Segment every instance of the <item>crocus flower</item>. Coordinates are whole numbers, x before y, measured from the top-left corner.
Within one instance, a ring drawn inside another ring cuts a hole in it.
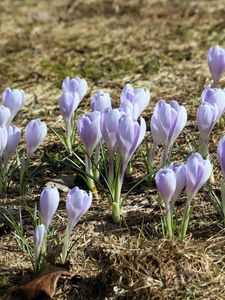
[[[53,217],[58,207],[59,201],[59,193],[57,189],[55,188],[51,188],[45,187],[42,192],[40,198],[40,210],[42,221],[48,231],[49,226],[51,223]]]
[[[130,101],[126,100],[124,100],[120,105],[120,110],[121,110],[125,113],[130,115],[134,120],[137,120],[140,114],[139,113],[139,107],[138,103],[131,103]]]
[[[215,84],[218,84],[220,79],[223,74],[225,70],[225,49],[217,45],[212,47],[211,47],[208,52],[208,64],[213,80]]]
[[[217,147],[217,153],[220,165],[223,173],[224,178],[225,180],[225,136],[223,136],[220,140]]]
[[[201,104],[197,111],[197,125],[200,133],[200,137],[201,141],[208,141],[209,137],[210,134],[218,119],[218,108],[216,104],[212,105],[209,103],[207,102],[203,102],[205,103]]]
[[[67,195],[66,200],[66,208],[68,219],[68,229],[69,235],[70,235],[74,227],[80,219],[87,211],[90,207],[92,202],[92,194],[90,191],[88,195],[84,190],[82,190],[77,187],[72,188]]]
[[[35,256],[36,270],[37,270],[38,265],[38,261],[40,254],[42,244],[44,239],[45,233],[45,228],[44,224],[40,224],[35,228],[33,237],[34,241],[34,252]]]
[[[192,153],[190,157],[188,159],[186,163],[186,188],[187,200],[187,204],[190,204],[191,201],[195,196],[199,190],[206,182],[209,178],[211,174],[212,170],[212,166],[209,160],[207,158],[205,161],[199,153]]]
[[[128,114],[124,114],[120,119],[119,121],[117,135],[117,146],[120,154],[122,158],[123,164],[126,165],[129,161],[136,150],[141,143],[144,138],[146,131],[146,125],[145,121],[141,116],[140,120],[140,124],[136,121],[132,119],[132,117]]]
[[[108,109],[102,114],[101,121],[101,128],[102,136],[108,150],[109,154],[113,154],[115,150],[117,141],[117,134],[119,121],[120,117],[124,114],[118,109]]]
[[[151,97],[149,90],[147,88],[146,90],[142,88],[132,88],[134,87],[130,84],[126,84],[123,89],[120,96],[121,104],[121,106],[124,101],[129,101],[131,104],[136,106],[136,110],[138,111],[136,113],[139,117],[141,114],[148,105]]]
[[[99,90],[94,93],[92,97],[92,103],[91,101],[92,110],[94,111],[98,111],[102,113],[107,109],[110,108],[111,110],[111,99],[109,93],[105,92],[101,90]]]
[[[2,158],[5,148],[6,148],[8,136],[7,129],[5,126],[0,126],[0,158]]]
[[[21,129],[17,127],[14,125],[10,125],[7,129],[7,134],[8,134],[6,147],[4,153],[4,157],[6,164],[10,158],[11,158],[13,154],[16,150],[20,142],[21,138]]]
[[[6,126],[10,123],[11,117],[11,112],[9,108],[4,106],[5,105],[1,105],[0,108],[0,126]]]
[[[156,174],[155,181],[161,197],[165,204],[166,212],[166,218],[167,234],[169,238],[172,238],[173,234],[172,225],[172,218],[170,206],[171,201],[173,196],[176,189],[176,175],[172,169],[168,168],[161,168]]]
[[[202,104],[206,102],[211,104],[212,105],[216,104],[218,109],[218,118],[219,118],[224,114],[225,110],[225,92],[223,89],[217,88],[206,87],[203,91],[201,97]]]
[[[180,235],[181,239],[184,239],[187,230],[190,217],[190,212],[191,202],[199,190],[206,182],[210,177],[212,172],[212,166],[209,160],[207,158],[205,161],[199,153],[192,153],[190,157],[187,159],[186,166],[186,189],[187,199],[183,215]]]
[[[175,202],[179,197],[185,187],[186,183],[186,167],[184,163],[177,164],[173,163],[172,163],[169,168],[175,173],[176,177],[176,188],[172,197],[171,204],[171,206],[172,212],[174,207]]]
[[[184,106],[180,106],[177,101],[173,100],[167,104],[164,100],[160,100],[156,105],[156,106],[151,119],[151,128],[153,139],[153,150],[158,144],[162,143],[164,146],[164,152],[163,163],[165,163],[167,159],[169,150],[173,144],[175,140],[185,126],[187,119],[187,114],[186,110]]]
[[[72,93],[70,92],[63,92],[61,96],[59,101],[60,111],[62,115],[68,131],[71,129],[71,121],[72,117],[80,102],[80,97],[78,93],[76,92]]]
[[[62,85],[63,92],[67,92],[78,93],[80,97],[80,101],[81,101],[87,92],[88,87],[87,83],[85,79],[81,79],[78,77],[73,78],[71,79],[70,77],[66,77],[63,82]]]
[[[9,87],[5,89],[2,96],[3,104],[5,107],[9,108],[11,112],[11,116],[10,121],[12,121],[15,116],[20,109],[24,103],[25,99],[25,94],[23,90],[14,89],[10,89]]]
[[[78,133],[81,139],[81,140],[85,147],[85,149],[90,158],[94,150],[101,139],[102,136],[100,128],[101,113],[97,111],[95,111],[88,114],[83,115],[79,120],[77,124]]]
[[[46,124],[39,119],[37,119],[30,121],[27,125],[25,131],[25,135],[27,152],[27,156],[30,157],[44,140],[46,136],[47,132],[47,128]]]

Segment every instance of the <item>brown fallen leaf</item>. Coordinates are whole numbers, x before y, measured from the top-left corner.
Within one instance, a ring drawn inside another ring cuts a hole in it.
[[[71,273],[66,270],[65,268],[49,264],[45,267],[47,268],[42,272],[30,282],[16,289],[16,291],[21,292],[25,294],[27,300],[32,300],[37,298],[38,297],[43,296],[41,297],[47,296],[51,298],[54,296],[57,284],[58,279],[62,276],[71,276]],[[14,291],[13,295],[14,293],[15,295],[15,289]]]

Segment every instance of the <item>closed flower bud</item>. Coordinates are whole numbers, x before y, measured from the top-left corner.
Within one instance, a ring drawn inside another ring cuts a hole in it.
[[[70,77],[66,77],[63,82],[62,86],[63,92],[68,92],[75,93],[75,92],[79,94],[80,100],[81,101],[86,94],[87,92],[88,86],[86,80],[82,79],[81,79],[78,77],[77,77],[70,79]]]
[[[208,64],[213,80],[216,83],[214,84],[218,84],[220,79],[223,74],[225,70],[225,49],[217,45],[212,47],[211,47],[208,52]]]
[[[4,153],[4,157],[6,162],[9,160],[16,150],[20,142],[21,138],[21,129],[15,126],[16,125],[12,125],[8,127],[7,130],[8,137],[7,138],[7,144]]]
[[[67,128],[70,126],[71,119],[80,102],[80,97],[78,93],[76,92],[73,93],[69,92],[63,92],[60,98],[59,103],[60,108],[60,112],[62,115]]]
[[[53,217],[58,207],[59,203],[59,193],[57,189],[55,188],[51,188],[45,187],[42,192],[40,198],[40,210],[42,221],[48,231],[49,226],[51,223]]]
[[[94,111],[98,111],[102,113],[107,109],[110,108],[111,110],[111,99],[109,93],[99,90],[100,91],[96,91],[92,97],[92,104],[91,102],[92,110]]]
[[[4,126],[1,126],[0,129],[0,158],[2,157],[7,144],[8,135],[7,130],[8,129]]]
[[[201,97],[202,103],[204,103],[206,102],[212,105],[217,105],[218,111],[218,118],[219,118],[224,114],[225,110],[225,91],[221,89],[217,88],[213,88],[207,87],[203,90]]]
[[[14,89],[6,88],[3,93],[2,97],[4,106],[10,109],[11,115],[10,121],[12,121],[15,116],[18,112],[24,103],[25,99],[25,94],[23,90]]]
[[[25,130],[25,134],[27,153],[28,157],[30,157],[40,145],[44,140],[46,136],[47,132],[47,128],[46,124],[39,119],[37,119],[30,121],[27,125]]]

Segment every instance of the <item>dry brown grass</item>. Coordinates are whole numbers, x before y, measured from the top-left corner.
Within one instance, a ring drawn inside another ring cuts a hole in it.
[[[0,85],[2,90],[7,86],[23,88],[27,94],[26,104],[16,119],[16,124],[23,128],[30,119],[38,117],[50,124],[59,127],[63,125],[62,119],[59,115],[58,100],[60,93],[61,83],[65,76],[78,76],[86,78],[90,87],[88,95],[81,105],[82,111],[90,110],[90,93],[99,88],[108,90],[112,95],[114,107],[118,104],[121,87],[127,82],[150,88],[152,93],[151,103],[144,116],[148,119],[158,98],[178,100],[187,107],[189,117],[187,127],[176,143],[184,151],[190,151],[189,144],[195,145],[198,137],[195,122],[195,114],[201,91],[204,85],[211,82],[206,62],[206,51],[211,45],[218,44],[224,46],[225,24],[224,18],[225,8],[225,0],[174,1],[134,0],[36,1],[32,0],[20,1],[2,0],[0,4],[1,29],[0,60]],[[81,235],[75,246],[71,255],[72,270],[76,273],[71,280],[60,281],[56,299],[225,299],[225,279],[224,266],[225,240],[223,226],[214,208],[201,193],[197,200],[186,243],[162,239],[158,226],[160,213],[156,206],[156,191],[143,183],[128,199],[124,208],[124,218],[126,222],[119,227],[112,224],[105,194],[100,194],[99,200],[95,200],[90,211],[82,220],[77,227],[74,239]],[[19,249],[11,231],[0,215],[0,294],[4,294],[8,288],[27,280],[24,271],[30,267],[29,262]],[[53,154],[60,150],[61,156],[66,155],[57,138],[50,132],[44,146],[45,154],[37,153],[33,164],[42,164],[35,178],[30,181],[25,199],[31,205],[39,198],[40,190],[49,180],[62,174],[73,174],[53,159],[54,164],[49,164]],[[19,195],[15,184],[7,199],[0,199],[0,208],[17,209],[23,199]],[[224,130],[216,128],[210,146],[214,164],[218,166],[215,154],[216,145]],[[65,193],[62,193],[62,200],[56,225],[62,230],[65,225]],[[138,161],[135,165],[136,169],[131,183],[126,182],[125,189],[144,175],[143,163]],[[217,167],[215,188],[217,189],[222,175]],[[26,219],[27,233],[31,236],[30,222]],[[182,211],[182,200],[179,204],[179,211]],[[179,153],[175,159],[181,159]]]

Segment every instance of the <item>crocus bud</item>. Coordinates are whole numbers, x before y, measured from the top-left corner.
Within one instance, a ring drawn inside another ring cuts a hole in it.
[[[217,45],[212,47],[211,47],[208,52],[208,64],[213,80],[216,83],[214,84],[218,84],[220,79],[223,74],[225,70],[225,49]]]
[[[59,193],[57,189],[55,188],[51,188],[45,187],[42,192],[40,198],[40,212],[43,223],[45,226],[47,231],[49,227],[49,226],[51,223],[53,217],[58,207],[59,201]]]
[[[159,191],[159,193],[165,204],[167,212],[169,210],[169,206],[173,196],[176,189],[176,175],[172,169],[168,168],[161,168],[156,174],[155,179],[157,187]]]
[[[197,124],[200,134],[201,141],[208,141],[209,137],[210,134],[218,119],[218,108],[216,104],[212,105],[210,103],[206,102],[202,103],[204,104],[201,104],[197,111]]]
[[[80,102],[80,97],[78,93],[76,92],[73,93],[69,92],[63,92],[61,96],[59,101],[60,111],[62,115],[67,128],[70,126],[72,115],[73,117],[74,112],[77,108]]]
[[[81,101],[87,92],[88,87],[87,83],[85,79],[81,79],[78,77],[77,77],[70,79],[70,77],[66,77],[63,82],[62,85],[63,92],[67,92],[78,93],[80,97],[80,101]]]
[[[140,126],[137,121],[133,120],[131,116],[128,114],[124,114],[120,119],[119,121],[117,135],[117,146],[121,156],[124,164],[127,164],[138,147],[141,143],[144,138],[146,131],[146,124],[144,119],[140,117]]]
[[[123,113],[118,109],[108,109],[102,114],[101,121],[101,130],[103,139],[109,152],[109,154],[112,154],[114,151],[116,147],[117,139],[117,135],[119,120],[121,116]]]
[[[177,101],[173,100],[167,104],[164,100],[160,100],[156,105],[156,106],[151,119],[151,126],[152,134],[153,138],[154,148],[161,142],[164,146],[165,150],[163,162],[165,162],[167,158],[169,149],[173,144],[175,140],[185,126],[187,119],[187,114],[186,110],[184,106],[180,106]]]
[[[11,118],[11,114],[10,109],[6,107],[3,105],[1,105],[0,108],[0,126],[7,126],[10,122]]]
[[[130,115],[134,120],[137,120],[140,114],[139,113],[139,108],[138,103],[133,103],[129,102],[131,101],[125,100],[120,104],[120,109],[125,113]]]
[[[138,88],[134,89],[132,85],[130,84],[126,84],[123,89],[120,96],[121,104],[121,106],[124,101],[128,101],[134,106],[135,104],[136,113],[139,117],[141,114],[148,105],[151,97],[150,93],[148,89]]]
[[[88,195],[84,190],[82,190],[77,187],[72,188],[67,195],[66,200],[66,208],[68,219],[68,235],[70,235],[71,234],[74,227],[80,219],[87,211],[91,205],[92,201],[92,194],[90,191]]]
[[[217,153],[219,162],[223,173],[223,174],[225,180],[225,134],[220,140],[217,147]]]
[[[6,162],[10,159],[16,150],[20,142],[21,138],[21,129],[15,126],[16,125],[12,125],[7,128],[8,139],[7,137],[7,144],[4,153],[4,157]]]
[[[176,177],[176,188],[172,197],[171,203],[172,209],[174,205],[176,200],[177,200],[185,187],[186,183],[186,168],[184,163],[177,164],[173,163],[172,163],[169,168],[175,173]]]
[[[101,133],[100,127],[101,113],[97,111],[95,111],[88,114],[83,115],[79,120],[77,124],[78,133],[88,155],[91,156],[98,143],[100,142],[102,136]]]
[[[30,121],[27,125],[25,130],[25,134],[27,153],[28,157],[30,157],[44,140],[46,136],[47,132],[47,128],[46,124],[39,119],[37,119]]]
[[[202,103],[206,103],[205,102],[212,104],[210,105],[217,105],[218,111],[218,118],[219,118],[224,114],[225,110],[225,92],[223,89],[217,88],[215,88],[205,87],[201,95],[201,99]]]
[[[41,247],[44,239],[45,233],[45,228],[44,224],[40,224],[34,229],[34,233],[33,237],[34,241],[34,248],[35,260],[36,264],[37,264],[40,254]]]
[[[99,90],[100,91],[96,91],[92,97],[92,104],[91,102],[92,110],[94,111],[98,111],[102,113],[107,109],[110,108],[111,110],[111,99],[109,93]]]
[[[25,94],[23,90],[14,89],[6,88],[3,93],[2,97],[3,103],[4,106],[10,109],[11,115],[10,121],[12,121],[15,116],[20,109],[24,103],[25,99]]]
[[[209,179],[212,172],[212,166],[209,160],[207,158],[205,161],[199,153],[192,153],[190,157],[187,159],[186,166],[186,182],[187,206],[190,205],[191,200],[193,199],[199,190],[206,182]]]
[[[4,126],[1,126],[0,129],[0,158],[2,157],[7,144],[8,135],[7,130],[8,129]]]

